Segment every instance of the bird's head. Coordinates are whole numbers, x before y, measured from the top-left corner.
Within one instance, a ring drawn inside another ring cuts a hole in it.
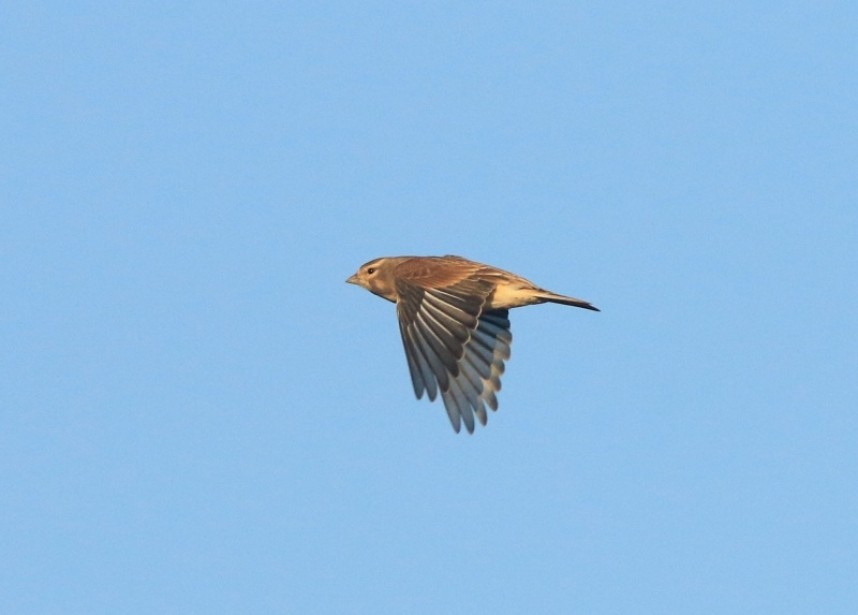
[[[375,294],[391,301],[396,301],[396,292],[394,284],[393,270],[398,262],[398,259],[379,258],[368,262],[361,266],[356,273],[348,278],[346,282],[360,286]]]

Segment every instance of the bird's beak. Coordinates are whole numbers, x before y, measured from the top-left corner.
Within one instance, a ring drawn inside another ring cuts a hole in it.
[[[346,283],[354,284],[358,284],[358,281],[357,274],[355,274],[346,279]]]

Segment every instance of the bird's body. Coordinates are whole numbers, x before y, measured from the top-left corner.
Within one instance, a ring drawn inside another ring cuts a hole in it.
[[[432,401],[439,390],[454,428],[458,433],[462,421],[470,433],[474,428],[474,415],[485,426],[487,419],[485,405],[497,410],[496,392],[500,389],[500,376],[504,370],[504,362],[510,355],[511,336],[507,309],[548,302],[563,304],[599,311],[588,302],[548,291],[519,276],[503,270],[456,256],[449,255],[441,257],[388,257],[375,259],[363,265],[347,282],[356,284],[396,304],[404,346],[416,396],[420,398],[425,390]]]

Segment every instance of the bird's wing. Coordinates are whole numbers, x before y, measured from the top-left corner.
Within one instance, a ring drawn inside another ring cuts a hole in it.
[[[496,392],[500,389],[500,376],[504,370],[504,361],[510,357],[511,332],[507,309],[485,310],[486,301],[493,288],[492,284],[483,280],[447,272],[448,280],[433,279],[431,288],[426,282],[429,276],[416,276],[415,280],[402,276],[397,278],[396,286],[399,297],[397,308],[401,332],[415,394],[420,398],[425,390],[432,401],[440,392],[453,427],[457,433],[463,421],[469,433],[474,431],[474,414],[483,426],[487,420],[485,405],[497,410]],[[440,282],[453,282],[446,285],[434,287]]]

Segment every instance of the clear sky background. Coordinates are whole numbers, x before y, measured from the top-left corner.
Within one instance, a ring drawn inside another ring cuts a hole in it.
[[[460,3],[213,3],[6,2],[0,32],[0,613],[858,613],[858,6],[854,2]],[[382,255],[455,253],[515,271],[550,289],[592,300],[601,314],[550,305],[513,311],[514,344],[497,413],[472,436],[452,432],[442,405],[414,399],[392,305],[343,282],[363,262]]]

